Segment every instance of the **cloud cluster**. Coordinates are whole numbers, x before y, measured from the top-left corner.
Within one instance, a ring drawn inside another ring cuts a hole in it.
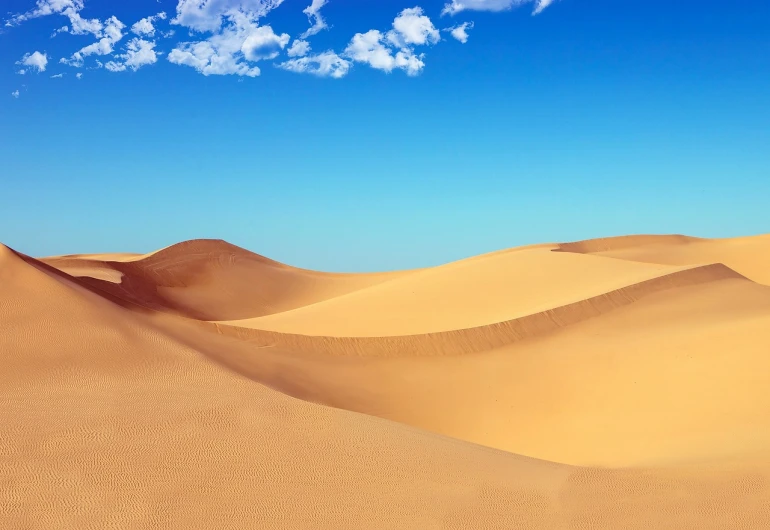
[[[104,22],[95,19],[91,21],[97,23],[92,26],[89,32],[94,34],[98,39],[96,42],[84,47],[72,54],[71,58],[61,58],[60,63],[76,67],[82,67],[84,62],[84,58],[93,55],[97,55],[101,56],[113,53],[115,44],[123,38],[124,34],[125,25],[113,15]]]
[[[76,13],[84,8],[83,0],[37,0],[35,8],[27,12],[15,15],[4,24],[8,27],[19,24],[28,20],[44,16],[55,14],[62,14],[74,12]]]
[[[260,75],[260,68],[250,63],[262,60],[275,59],[287,45],[290,39],[288,34],[276,34],[269,25],[260,26],[252,13],[241,10],[229,11],[220,21],[215,31],[205,40],[179,43],[168,55],[168,60],[173,63],[192,67],[204,75],[226,75],[230,74],[253,77]],[[197,25],[201,20],[195,19]]]
[[[70,25],[56,30],[55,34],[65,32],[77,35],[91,34],[98,35],[103,29],[102,23],[96,19],[85,19],[81,17],[80,12],[84,7],[84,0],[37,0],[35,9],[14,16],[6,22],[5,26],[10,26],[17,25],[25,21],[35,18],[57,14],[65,16],[69,19]]]
[[[396,51],[389,46],[385,36],[379,30],[371,30],[365,33],[360,33],[355,35],[345,50],[345,54],[354,61],[367,64],[372,68],[382,70],[389,73],[396,68],[405,70],[408,75],[416,75],[424,68],[423,56],[415,54],[413,50],[409,48],[400,49]]]
[[[415,53],[414,47],[437,43],[440,39],[440,35],[430,19],[424,15],[422,7],[406,8],[394,19],[391,30],[385,33],[375,30],[356,34],[345,50],[345,55],[354,61],[366,64],[373,68],[389,72],[395,69],[403,69],[408,75],[413,76],[419,74],[425,65],[423,60],[424,54]]]
[[[424,67],[424,54],[415,52],[415,47],[435,44],[440,41],[440,33],[421,7],[403,9],[392,22],[392,29],[385,32],[375,29],[355,34],[341,54],[329,51],[314,55],[306,55],[309,50],[301,41],[296,41],[290,50],[290,56],[295,55],[301,57],[286,61],[278,65],[282,69],[298,73],[309,73],[317,76],[339,78],[344,77],[349,71],[352,63],[361,63],[388,73],[399,68],[411,76],[418,75]]]
[[[125,53],[115,55],[115,60],[107,62],[104,66],[108,71],[115,72],[121,72],[131,68],[134,72],[144,66],[156,63],[158,59],[158,54],[155,50],[156,42],[150,41],[139,38],[133,38],[127,43]]]
[[[179,0],[177,6],[177,14],[172,23],[186,27],[199,32],[218,32],[226,21],[236,15],[252,22],[264,17],[268,13],[282,4],[284,0]]]
[[[93,35],[97,40],[61,59],[61,63],[80,68],[88,56],[109,56],[105,63],[94,58],[95,66],[113,72],[134,71],[157,62],[163,52],[159,51],[157,39],[168,38],[175,34],[174,29],[158,30],[158,22],[167,21],[190,34],[188,39],[175,43],[167,54],[169,63],[188,66],[205,75],[230,75],[257,77],[261,72],[258,62],[273,60],[285,53],[286,59],[275,64],[278,68],[292,72],[332,78],[344,78],[357,63],[388,73],[401,69],[409,76],[419,75],[425,67],[425,48],[440,43],[442,31],[462,43],[467,43],[473,22],[468,21],[439,30],[420,6],[401,9],[387,30],[371,29],[365,32],[355,33],[340,52],[329,50],[313,54],[309,38],[330,27],[321,12],[330,0],[312,0],[303,10],[311,26],[292,40],[289,34],[275,31],[261,20],[285,0],[178,0],[173,18],[162,12],[142,18],[128,26],[114,16],[103,20],[81,16],[86,0],[37,0],[34,9],[13,16],[5,22],[5,26],[14,26],[35,18],[52,15],[65,16],[69,23],[53,31],[52,37],[62,33],[77,35]],[[446,0],[441,15],[456,15],[465,11],[504,11],[531,3],[537,15],[556,0]],[[47,66],[49,56],[38,51],[26,54],[18,63],[20,75],[31,71],[44,72]],[[129,32],[134,35],[121,49],[118,44]],[[64,74],[55,74],[52,78],[61,78]],[[76,78],[81,79],[83,74],[77,73]]]

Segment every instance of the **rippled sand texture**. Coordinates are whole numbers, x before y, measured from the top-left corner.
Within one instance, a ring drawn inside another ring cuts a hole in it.
[[[715,240],[675,236],[631,236],[516,248],[427,269],[377,274],[331,274],[293,268],[218,240],[189,241],[148,254],[71,255],[36,260],[0,245],[0,529],[201,528],[346,528],[685,529],[770,529],[770,236]]]

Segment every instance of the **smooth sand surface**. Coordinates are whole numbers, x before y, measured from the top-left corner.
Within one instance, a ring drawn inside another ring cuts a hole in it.
[[[770,237],[708,240],[676,236],[631,236],[501,251],[430,269],[378,274],[330,274],[293,268],[218,240],[189,241],[149,254],[70,255],[36,260],[0,246],[0,528],[303,528],[763,529],[770,523]]]

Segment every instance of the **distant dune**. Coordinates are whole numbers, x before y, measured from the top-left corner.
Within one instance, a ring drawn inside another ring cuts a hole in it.
[[[770,236],[724,239],[638,235],[504,250],[429,269],[371,274],[333,274],[294,268],[218,240],[191,240],[148,254],[72,255],[35,259],[0,245],[0,529],[89,528],[308,528],[724,529],[770,528]]]

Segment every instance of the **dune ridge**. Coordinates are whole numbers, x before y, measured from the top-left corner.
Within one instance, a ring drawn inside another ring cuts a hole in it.
[[[584,240],[558,244],[555,250],[558,251],[578,253],[598,253],[602,252],[661,245],[675,245],[680,246],[703,241],[705,239],[677,234],[671,235],[637,235],[619,236]]]
[[[770,241],[766,236],[728,240],[636,236],[620,240],[540,245],[494,253],[428,270],[340,276],[293,268],[220,241],[190,241],[149,254],[73,255],[36,260],[0,245],[0,459],[5,471],[0,485],[0,526],[10,528],[389,528],[676,529],[762,528],[770,518],[770,364],[770,288],[761,281]],[[384,336],[317,336],[299,333],[346,317],[359,329],[388,331]],[[274,320],[295,333],[233,326],[243,318],[253,325]],[[432,303],[443,307],[413,323]],[[410,329],[442,329],[436,332],[403,334]],[[383,312],[360,316],[366,306]]]
[[[241,326],[236,323],[215,323],[218,333],[287,348],[298,352],[360,356],[431,356],[468,354],[486,351],[552,332],[582,321],[596,317],[660,291],[728,279],[749,280],[723,264],[711,264],[674,272],[565,305],[506,321],[478,327],[441,332],[402,336],[358,337],[314,336],[277,332]]]
[[[557,251],[594,255],[636,262],[676,265],[690,265],[720,262],[734,269],[755,282],[770,286],[770,234],[763,235],[733,238],[717,239],[694,238],[685,236],[625,236],[562,244],[558,245]]]

